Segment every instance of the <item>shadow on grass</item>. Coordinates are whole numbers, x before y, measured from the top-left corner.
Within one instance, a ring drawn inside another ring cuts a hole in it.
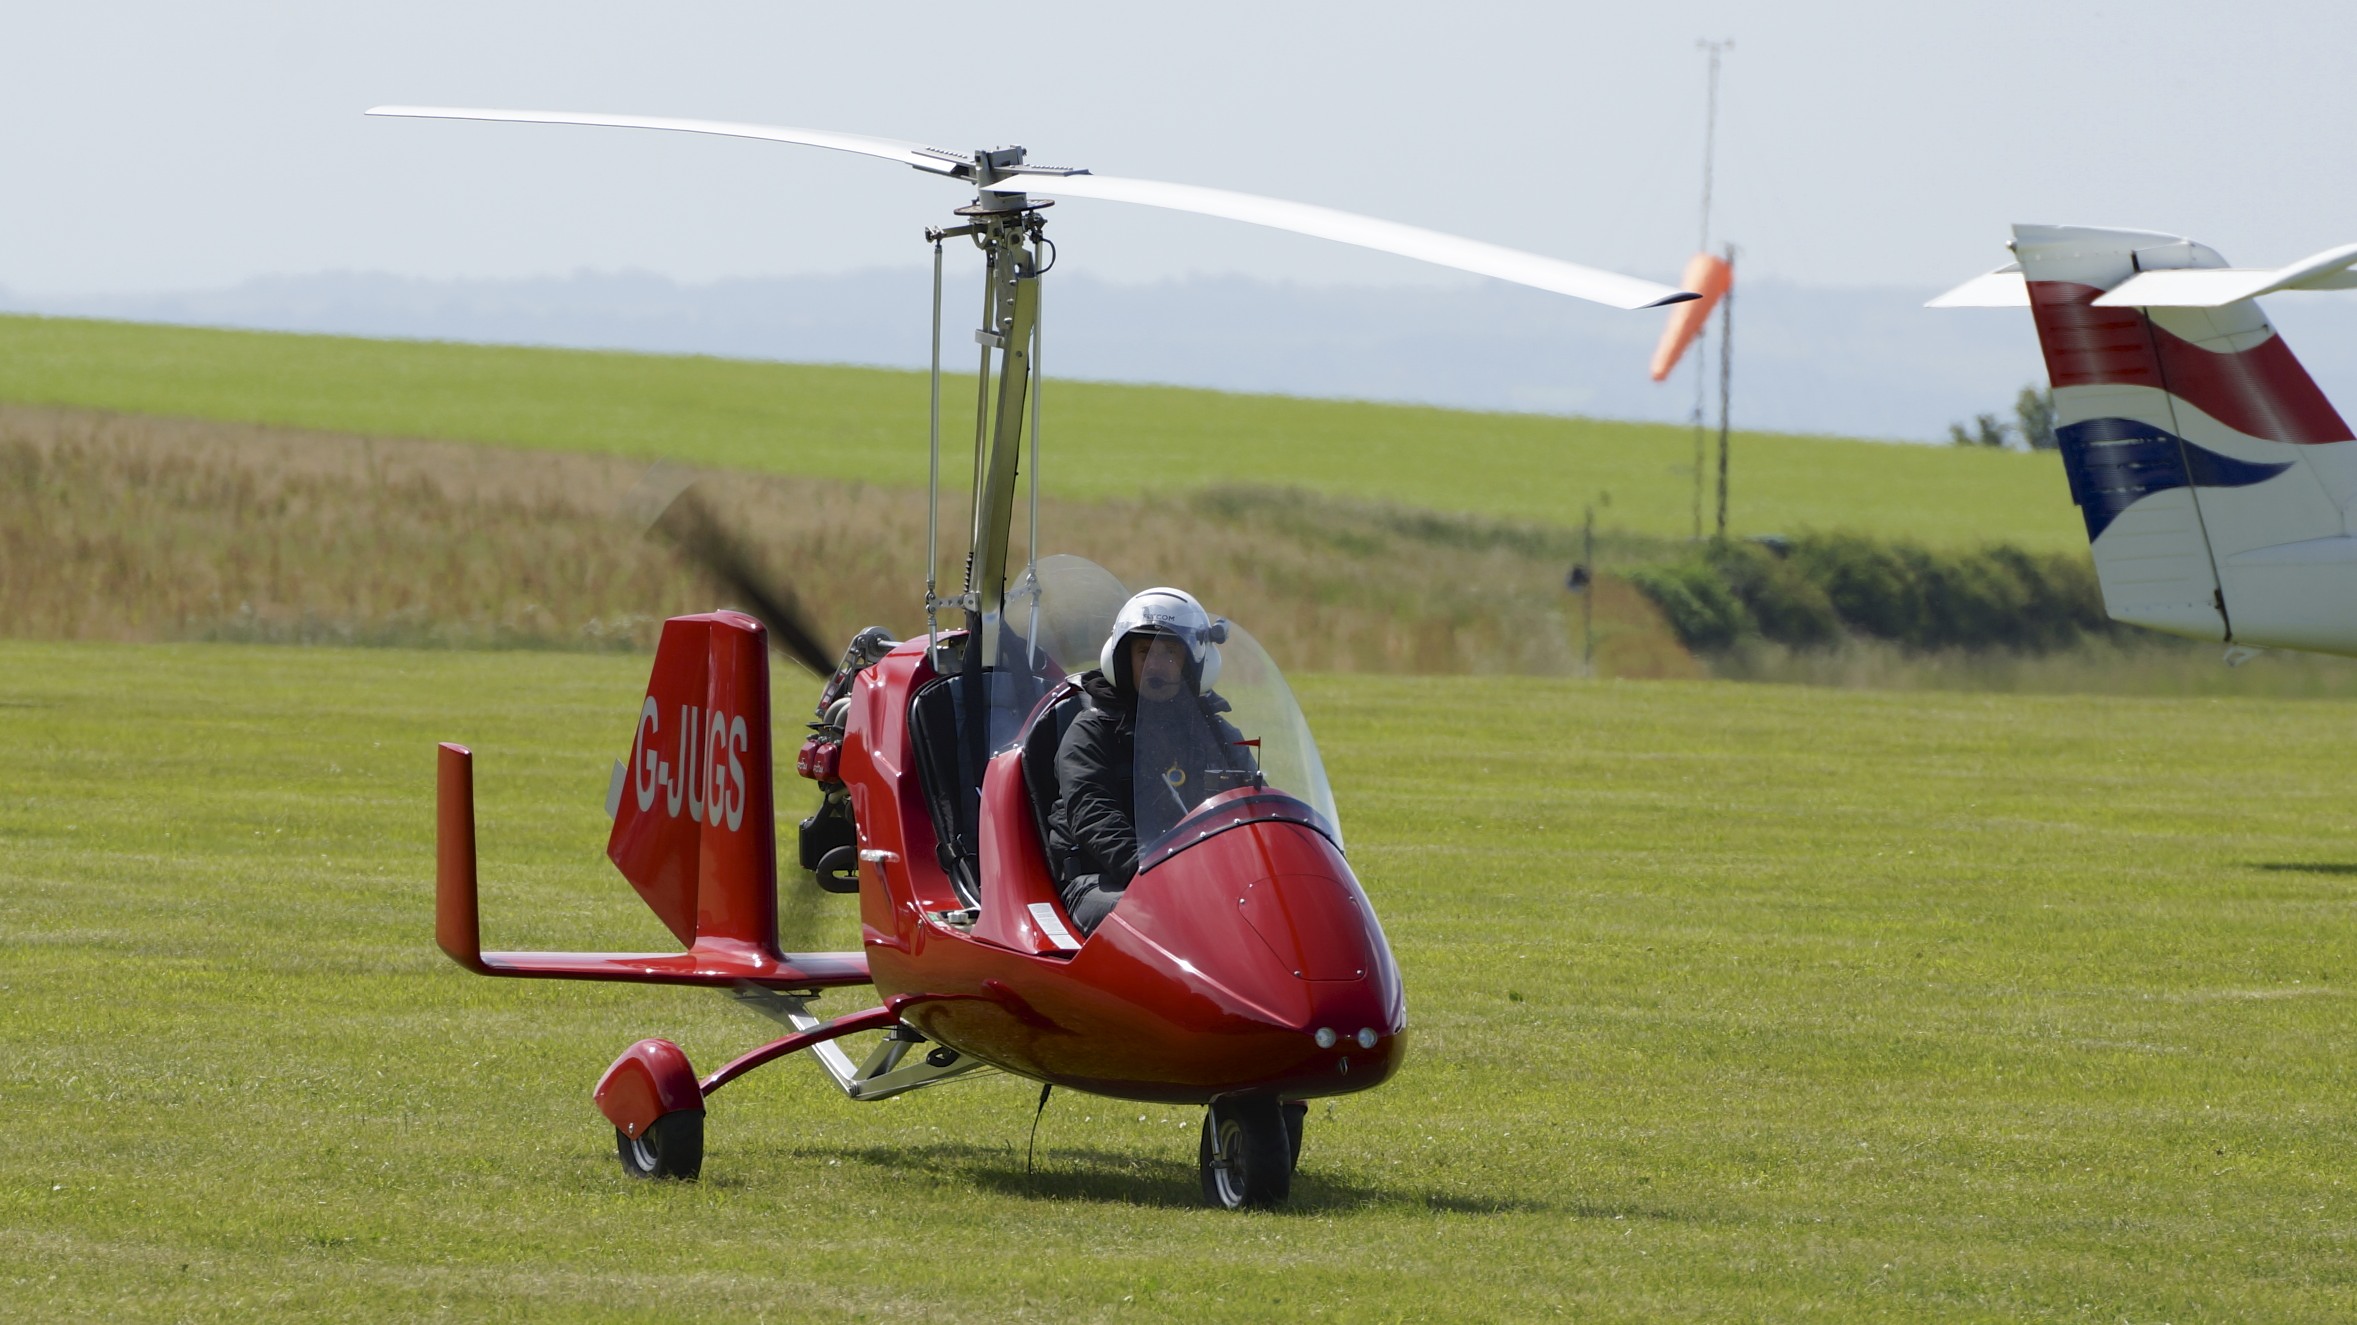
[[[2357,863],[2343,862],[2256,862],[2254,867],[2269,872],[2295,872],[2337,876],[2357,876]]]
[[[1040,1148],[1036,1166],[1027,1174],[1020,1150],[959,1143],[937,1143],[910,1147],[876,1146],[841,1152],[843,1158],[884,1169],[1025,1199],[1099,1202],[1151,1208],[1202,1208],[1199,1169],[1192,1163],[1132,1152],[1079,1147]],[[1579,1218],[1673,1220],[1684,1216],[1659,1208],[1579,1202],[1567,1204],[1505,1196],[1485,1196],[1430,1190],[1407,1184],[1366,1184],[1319,1172],[1313,1149],[1295,1176],[1291,1199],[1276,1212],[1300,1215],[1385,1207],[1470,1215],[1555,1214]]]

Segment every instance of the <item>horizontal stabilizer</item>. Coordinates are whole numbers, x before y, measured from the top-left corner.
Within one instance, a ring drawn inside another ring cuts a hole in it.
[[[498,952],[478,954],[481,973],[505,976],[617,981],[729,988],[743,982],[779,989],[811,989],[872,984],[866,955],[857,952],[786,954],[780,958],[750,950],[740,953],[717,953],[701,947],[692,952],[644,954],[606,953]]]
[[[2169,307],[2214,308],[2280,291],[2357,289],[2357,245],[2343,245],[2277,269],[2195,268],[2149,271],[2138,274],[2093,301],[2097,307]]]
[[[1981,307],[2030,307],[2027,286],[2018,263],[2010,263],[1966,282],[1928,301],[1925,307],[1936,308]]]
[[[746,981],[770,989],[793,990],[872,984],[864,952],[782,954],[764,942],[702,934],[687,952],[640,954],[618,953],[482,952],[470,750],[447,742],[438,748],[436,924],[437,945],[459,965],[479,974],[514,977],[625,981],[727,988]]]

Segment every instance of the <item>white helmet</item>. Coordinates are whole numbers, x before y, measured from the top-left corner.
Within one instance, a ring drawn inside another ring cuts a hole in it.
[[[1190,662],[1188,674],[1198,694],[1213,687],[1220,669],[1220,654],[1217,644],[1227,638],[1228,622],[1211,617],[1193,596],[1177,588],[1155,587],[1131,596],[1120,610],[1100,653],[1100,666],[1105,675],[1120,684],[1125,668],[1116,668],[1123,639],[1133,633],[1168,636],[1179,640],[1187,650]]]

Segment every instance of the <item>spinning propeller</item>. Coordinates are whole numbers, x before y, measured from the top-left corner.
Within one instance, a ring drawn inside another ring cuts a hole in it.
[[[838,657],[822,645],[791,589],[769,577],[749,547],[722,520],[693,483],[678,494],[652,523],[652,531],[662,534],[684,556],[742,602],[744,611],[767,626],[771,645],[822,679],[834,674]]]
[[[703,494],[700,481],[681,490],[653,521],[649,532],[662,535],[684,557],[708,575],[750,615],[765,624],[771,646],[822,679],[833,676],[839,660],[823,646],[792,590],[769,574],[748,544],[730,528]],[[826,892],[803,875],[803,886],[780,886],[777,891],[777,940],[790,950],[818,946],[843,918],[822,905]]]
[[[1032,205],[1025,196],[1033,186],[1060,196],[1130,203],[1245,222],[1398,255],[1623,309],[1652,307],[1695,299],[1693,292],[1465,238],[1334,209],[1211,188],[1091,173],[1086,169],[1029,164],[1021,146],[967,154],[900,140],[819,130],[693,119],[522,110],[380,105],[366,112],[376,116],[584,125],[701,133],[807,145],[890,160],[975,187],[978,212],[1020,211]]]

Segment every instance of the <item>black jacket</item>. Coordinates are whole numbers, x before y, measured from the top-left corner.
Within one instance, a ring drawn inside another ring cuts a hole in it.
[[[1059,798],[1050,820],[1050,849],[1064,883],[1095,874],[1099,888],[1122,889],[1137,871],[1140,837],[1134,772],[1138,765],[1139,701],[1134,691],[1117,689],[1101,671],[1090,671],[1080,681],[1089,705],[1074,717],[1060,745],[1056,762]],[[1250,772],[1251,762],[1240,735],[1221,715],[1229,706],[1215,693],[1172,701],[1181,707],[1150,714],[1147,735],[1151,765],[1183,770]],[[1159,797],[1148,803],[1147,837],[1157,836],[1183,815],[1182,801],[1188,808],[1219,788],[1216,777],[1190,772],[1183,790],[1164,808]]]

